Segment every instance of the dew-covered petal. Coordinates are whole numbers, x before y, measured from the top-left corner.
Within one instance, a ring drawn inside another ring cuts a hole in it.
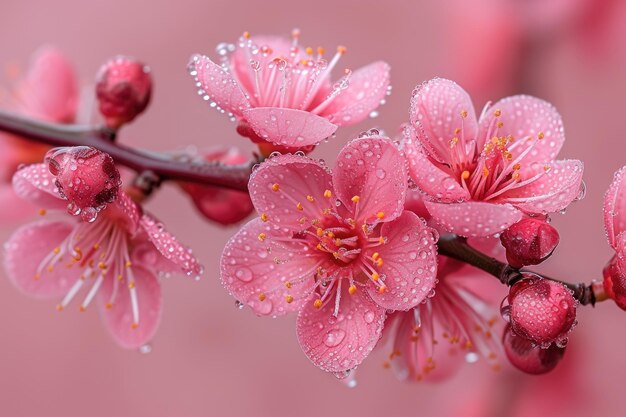
[[[143,214],[141,206],[134,202],[131,197],[124,192],[120,190],[117,194],[116,200],[106,208],[108,216],[111,218],[116,218],[120,220],[128,232],[132,235],[136,233],[140,224],[140,220]]]
[[[356,213],[356,220],[370,222],[377,219],[377,215],[382,214],[381,221],[391,221],[400,215],[404,209],[408,175],[405,162],[400,152],[388,138],[382,137],[369,137],[354,140],[344,147],[338,156],[335,168],[333,172],[333,181],[338,198],[352,213]],[[353,201],[353,196],[359,196],[358,201]]]
[[[314,283],[313,277],[319,264],[319,256],[311,252],[309,246],[296,239],[290,239],[290,234],[283,232],[274,224],[257,218],[248,223],[234,236],[229,240],[222,254],[220,265],[222,283],[235,298],[252,309],[256,314],[275,316],[298,310],[307,300],[313,291]]]
[[[415,131],[416,136],[430,156],[440,163],[450,162],[450,141],[455,137],[464,138],[466,142],[477,138],[478,125],[474,107],[468,94],[454,82],[446,79],[435,78],[419,85],[413,92],[410,107],[410,122]],[[457,128],[463,128],[459,134],[454,133]]]
[[[197,276],[203,274],[203,267],[192,253],[191,249],[180,243],[177,238],[167,231],[161,222],[148,213],[144,213],[141,218],[140,222],[140,226],[147,234],[149,239],[163,257],[176,264],[182,272],[190,276],[194,275]]]
[[[487,109],[480,121],[480,129],[479,138],[488,140],[492,136],[507,136],[511,135],[514,139],[513,145],[509,146],[514,159],[529,147],[533,147],[521,162],[522,166],[535,162],[546,162],[553,161],[559,152],[565,140],[564,131],[561,117],[553,105],[543,100],[528,95],[518,95],[505,98],[497,102]],[[502,121],[502,127],[493,129],[493,125]],[[499,109],[500,117],[495,115]]]
[[[456,202],[466,200],[470,198],[469,192],[461,186],[459,182],[452,177],[449,173],[445,172],[428,158],[421,146],[417,143],[405,140],[404,144],[405,154],[409,164],[409,172],[411,177],[417,186],[433,200],[443,202]]]
[[[14,175],[12,181],[15,193],[21,198],[28,201],[39,208],[62,209],[67,205],[66,201],[62,199],[55,183],[55,179],[50,173],[46,165],[42,163],[40,164],[33,164],[18,170]]]
[[[377,61],[361,68],[355,71],[351,76],[349,80],[349,86],[336,97],[326,110],[321,113],[324,117],[328,117],[332,122],[340,126],[352,125],[365,120],[371,112],[375,110],[386,96],[390,77],[389,73],[390,69],[389,65],[385,62],[381,61]]]
[[[76,115],[78,102],[78,94],[77,79],[73,68],[68,59],[57,49],[49,46],[40,48],[34,55],[25,78],[19,84],[16,92],[19,99],[18,106],[19,112],[41,119],[55,122],[68,123],[73,121]]]
[[[436,244],[438,234],[414,213],[405,211],[399,218],[382,226],[381,233],[387,240],[386,244],[373,248],[368,255],[372,255],[374,251],[378,252],[383,261],[382,266],[376,268],[377,272],[383,277],[386,291],[381,293],[372,285],[368,285],[368,291],[372,299],[381,307],[392,310],[407,310],[415,306],[424,300],[435,286],[437,274],[437,249]]]
[[[18,197],[10,184],[0,185],[0,200],[3,206],[0,212],[0,225],[4,225],[13,223],[31,215],[34,213],[33,206],[26,201]]]
[[[295,109],[272,107],[258,107],[248,109],[243,112],[243,116],[258,136],[263,139],[276,145],[293,148],[297,148],[316,144],[329,137],[336,131],[338,126],[332,123],[325,118],[309,112]]]
[[[354,295],[350,295],[345,284],[341,292],[340,305],[338,316],[334,317],[335,305],[334,299],[328,301],[319,309],[313,306],[313,302],[305,303],[299,313],[297,320],[297,333],[299,342],[304,352],[315,365],[324,371],[336,373],[342,373],[356,367],[365,359],[375,346],[381,336],[385,317],[385,310],[373,302],[365,292],[357,291]]]
[[[208,96],[208,100],[215,102],[219,107],[237,116],[241,116],[243,111],[251,106],[249,101],[236,79],[223,68],[211,61],[208,57],[200,55],[193,55],[188,65],[190,72],[195,78],[200,85],[200,89],[205,93],[200,95],[204,98]]]
[[[604,222],[609,244],[616,249],[616,237],[626,230],[626,181],[623,180],[626,178],[626,165],[616,172],[612,182],[604,197]]]
[[[486,237],[501,232],[521,219],[523,213],[509,204],[498,204],[483,202],[470,201],[456,204],[447,204],[431,202],[425,202],[427,208],[435,220],[448,231],[464,237]]]
[[[324,196],[326,190],[332,190],[331,175],[318,162],[306,157],[287,154],[268,159],[258,168],[254,170],[250,178],[249,187],[250,196],[257,211],[261,214],[265,214],[271,223],[293,230],[303,230],[311,226],[311,221],[322,217],[325,210],[334,208],[333,200]]]
[[[41,298],[56,297],[64,295],[79,277],[82,269],[76,267],[72,268],[66,268],[66,262],[60,262],[50,271],[47,264],[43,265],[43,269],[38,276],[38,270],[44,259],[53,253],[69,235],[73,228],[70,223],[60,222],[39,222],[26,225],[17,230],[9,239],[5,246],[5,257],[4,262],[5,270],[10,281],[20,290],[28,295]]]
[[[137,298],[138,314],[138,324],[134,325],[134,321],[129,284],[130,274],[126,275],[126,280],[120,281],[110,274],[104,280],[98,293],[99,305],[104,323],[118,345],[127,349],[137,349],[144,345],[152,339],[159,325],[162,308],[162,301],[160,284],[154,274],[141,267],[133,266],[132,271],[132,276]]]
[[[543,173],[538,179],[526,185],[503,194],[498,200],[507,203],[511,203],[521,210],[532,213],[546,213],[559,211],[564,209],[580,195],[583,172],[583,162],[576,160],[561,160],[542,164],[536,163],[532,170],[526,170],[520,180]]]

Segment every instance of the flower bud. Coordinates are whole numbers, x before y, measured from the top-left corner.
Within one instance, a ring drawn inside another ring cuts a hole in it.
[[[508,263],[512,266],[518,268],[523,266],[539,264],[549,257],[559,243],[559,236],[558,231],[544,220],[533,218],[524,218],[504,231],[501,236],[502,245],[506,248],[506,255]]]
[[[138,115],[144,111],[150,100],[152,85],[152,80],[149,67],[129,57],[120,56],[112,59],[101,67],[97,76],[96,92],[100,111],[104,117],[107,125],[111,128],[116,129],[122,125],[131,121]]]
[[[248,193],[241,191],[227,189],[219,187],[205,186],[194,183],[180,183],[181,188],[187,193],[200,213],[208,219],[221,224],[226,225],[237,223],[247,217],[254,209]],[[233,147],[229,150],[212,152],[201,156],[204,161],[220,162],[229,165],[242,164],[247,162],[246,158]]]
[[[531,341],[544,347],[552,343],[565,344],[569,333],[574,325],[576,317],[576,302],[569,289],[562,284],[528,274],[529,277],[520,281],[511,287],[508,299],[510,307],[510,321],[512,330],[519,335]]]
[[[68,212],[73,215],[81,215],[84,221],[91,222],[95,220],[98,212],[116,199],[121,185],[120,174],[115,165],[113,160],[109,155],[94,148],[83,146],[67,147],[51,149],[46,155],[45,161],[51,174],[56,177],[55,183],[61,196],[68,201]]]
[[[549,345],[546,349],[543,349],[529,340],[516,334],[508,325],[503,334],[503,343],[505,354],[513,366],[524,372],[537,375],[546,373],[555,368],[564,355],[565,349],[554,344]]]
[[[604,280],[603,281],[604,290],[607,296],[615,301],[615,302],[621,309],[626,310],[626,276],[622,273],[622,269],[620,266],[620,260],[616,254],[606,266],[603,271]]]

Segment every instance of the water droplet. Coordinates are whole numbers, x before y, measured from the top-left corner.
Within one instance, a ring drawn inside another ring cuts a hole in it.
[[[365,312],[364,317],[365,322],[369,324],[369,323],[373,323],[373,322],[375,318],[375,313],[372,311],[369,310]]]
[[[235,272],[235,276],[240,280],[244,282],[249,282],[252,280],[253,276],[252,272],[249,268],[245,267],[241,267]]]
[[[139,353],[144,354],[148,354],[152,352],[152,346],[149,344],[145,344],[138,348]]]
[[[324,339],[324,344],[329,347],[335,347],[341,343],[344,339],[346,335],[345,331],[341,329],[333,329],[329,331]]]
[[[240,310],[241,310],[245,307],[244,303],[240,302],[242,301],[236,300],[235,303],[235,307]]]

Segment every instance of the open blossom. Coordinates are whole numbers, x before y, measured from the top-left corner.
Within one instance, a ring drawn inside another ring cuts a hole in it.
[[[554,160],[565,140],[561,118],[552,105],[540,99],[522,95],[505,98],[492,105],[487,105],[478,120],[468,94],[455,83],[444,79],[432,79],[414,90],[410,110],[410,125],[405,131],[405,147],[412,179],[427,196],[426,206],[434,219],[448,231],[467,237],[489,236],[501,232],[521,219],[524,214],[545,214],[562,210],[581,195],[583,164],[577,160]]]
[[[347,49],[339,46],[335,55],[327,62],[323,48],[304,48],[299,43],[299,31],[295,30],[291,40],[279,37],[252,37],[246,32],[236,44],[221,44],[216,48],[221,60],[217,64],[206,56],[194,55],[189,64],[189,71],[196,81],[200,96],[221,112],[228,112],[231,118],[239,122],[238,131],[261,145],[262,150],[301,148],[314,145],[331,136],[339,126],[350,125],[363,120],[378,107],[388,92],[389,80],[389,66],[380,60],[355,71],[345,70],[342,77],[333,83],[330,75]]]
[[[436,233],[415,214],[404,209],[407,180],[407,173],[401,154],[389,140],[371,132],[370,136],[357,139],[349,143],[339,154],[335,168],[331,173],[317,161],[298,155],[282,155],[271,158],[253,172],[249,185],[250,195],[260,217],[250,222],[226,244],[221,261],[221,279],[232,295],[259,315],[277,316],[297,311],[297,335],[302,348],[313,363],[324,370],[342,375],[362,362],[379,340],[387,310],[409,310],[424,300],[434,287],[437,268],[436,257]]]
[[[78,92],[76,78],[73,68],[64,55],[59,51],[50,47],[40,48],[34,56],[26,74],[16,84],[11,92],[12,100],[5,106],[10,110],[35,118],[46,121],[62,123],[68,123],[73,121],[77,112]],[[3,208],[0,215],[0,220],[11,220],[25,215],[31,212],[23,201],[16,196],[11,185],[11,179],[19,164],[41,161],[49,146],[29,142],[10,134],[0,133],[0,199],[3,203]]]
[[[614,179],[609,188],[605,196],[604,203],[604,222],[609,244],[616,253],[605,268],[604,273],[604,288],[607,295],[616,302],[619,307],[626,310],[626,183],[625,179],[626,175],[626,167],[623,167],[615,173]]]
[[[482,357],[493,369],[500,369],[500,364],[502,347],[499,339],[502,327],[497,308],[492,296],[484,295],[494,292],[490,284],[495,281],[482,272],[452,259],[440,256],[439,265],[438,280],[434,294],[423,303],[406,312],[397,312],[390,315],[385,324],[385,331],[392,347],[386,367],[390,367],[399,379],[409,381],[439,381],[452,375],[465,363],[475,363]]]
[[[118,188],[112,202],[98,206],[99,214],[92,222],[82,221],[77,217],[55,221],[42,221],[24,226],[14,233],[5,246],[5,267],[8,277],[16,287],[28,295],[41,298],[59,297],[58,311],[64,310],[83,290],[85,294],[78,308],[83,311],[97,298],[105,324],[119,345],[126,348],[137,348],[151,339],[157,328],[161,313],[161,292],[156,272],[184,272],[190,275],[201,274],[201,267],[188,249],[179,243],[176,238],[166,231],[158,220],[146,213],[122,191]],[[70,181],[76,183],[77,176],[66,183],[61,176],[54,178],[47,164],[35,164],[19,170],[12,179],[17,194],[41,209],[42,214],[47,210],[64,210],[69,206],[55,183],[61,180],[66,190],[64,194],[69,200],[73,194],[66,192]],[[78,215],[81,210],[74,210],[72,214]]]

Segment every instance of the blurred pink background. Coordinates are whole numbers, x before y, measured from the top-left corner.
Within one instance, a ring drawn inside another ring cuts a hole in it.
[[[339,131],[338,137],[313,153],[331,162],[338,148],[360,131],[377,126],[392,134],[406,118],[410,92],[417,83],[436,75],[454,78],[471,93],[479,110],[486,100],[524,91],[554,102],[565,120],[567,141],[561,156],[582,159],[586,166],[587,197],[553,219],[561,233],[561,245],[542,270],[574,282],[598,278],[610,253],[603,230],[601,208],[603,194],[615,170],[626,163],[624,139],[624,100],[626,89],[626,3],[613,0],[501,0],[417,2],[407,1],[318,1],[303,3],[278,0],[228,2],[211,0],[116,0],[89,2],[75,0],[3,2],[0,15],[0,68],[25,67],[30,53],[42,44],[55,44],[73,59],[84,86],[89,87],[101,62],[119,53],[138,56],[152,67],[156,86],[149,112],[121,132],[120,141],[134,146],[164,151],[185,144],[204,146],[231,144],[253,149],[234,132],[234,125],[200,101],[185,67],[191,53],[212,53],[217,42],[234,42],[242,32],[288,35],[295,26],[302,30],[302,43],[332,49],[340,43],[349,47],[343,64],[355,68],[379,58],[391,63],[393,92],[377,119]],[[165,314],[150,355],[121,350],[111,341],[95,311],[56,313],[54,301],[44,302],[21,296],[6,279],[0,279],[0,416],[199,416],[356,415],[487,416],[492,415],[623,416],[623,387],[626,316],[610,303],[579,309],[579,322],[563,364],[548,377],[528,377],[510,370],[496,373],[479,364],[469,365],[451,381],[434,385],[400,383],[382,365],[386,351],[370,357],[358,370],[358,387],[350,390],[309,363],[296,342],[294,316],[275,320],[257,318],[249,311],[239,311],[219,282],[218,260],[224,243],[236,229],[220,229],[202,221],[175,188],[166,186],[148,206],[185,242],[193,246],[208,270],[201,282],[174,277],[163,283]],[[13,228],[6,226],[0,233],[4,241]]]

